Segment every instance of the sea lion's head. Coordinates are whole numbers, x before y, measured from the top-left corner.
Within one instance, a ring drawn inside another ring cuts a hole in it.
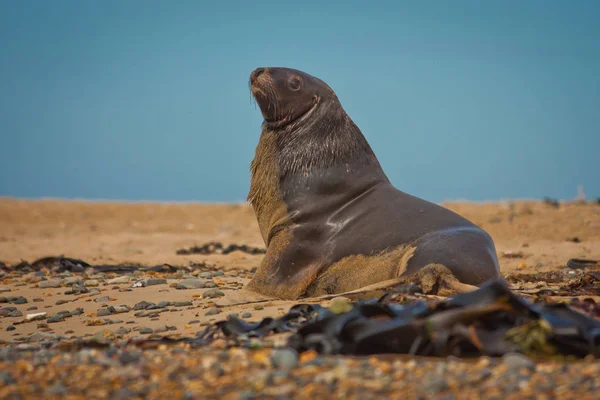
[[[311,114],[318,107],[338,100],[334,91],[323,81],[302,71],[286,68],[257,68],[250,74],[250,84],[252,93],[258,104],[267,126],[271,128],[280,128],[301,120]]]

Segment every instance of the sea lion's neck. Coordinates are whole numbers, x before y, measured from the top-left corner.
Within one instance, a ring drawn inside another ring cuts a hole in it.
[[[322,104],[305,120],[301,124],[288,127],[276,131],[278,154],[278,164],[282,177],[299,174],[303,174],[349,164],[360,165],[369,165],[373,168],[382,169],[372,149],[358,127],[346,113],[338,102],[330,104]]]
[[[298,201],[307,195],[325,196],[335,202],[343,202],[348,200],[336,195],[339,188],[351,184],[356,191],[343,190],[343,193],[356,195],[380,182],[389,182],[368,142],[359,129],[341,107],[318,108],[304,123],[273,130],[264,127],[251,166],[251,183],[248,200],[253,206],[263,238],[267,241],[269,230],[295,209]]]

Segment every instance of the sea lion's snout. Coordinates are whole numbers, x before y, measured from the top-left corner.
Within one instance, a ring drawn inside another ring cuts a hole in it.
[[[268,70],[265,68],[258,68],[253,71],[252,71],[250,75],[250,79],[251,85],[254,85],[259,77],[260,76],[266,72]]]

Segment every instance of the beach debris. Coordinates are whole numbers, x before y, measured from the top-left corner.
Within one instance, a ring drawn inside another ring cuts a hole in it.
[[[210,242],[200,246],[193,246],[187,249],[180,249],[176,251],[176,254],[181,255],[202,254],[206,255],[213,254],[221,254],[225,255],[230,253],[234,251],[241,251],[250,254],[262,254],[266,253],[266,249],[254,247],[243,245],[231,244],[226,247],[224,247],[222,243],[218,242]]]
[[[583,259],[577,258],[573,258],[568,260],[567,264],[567,268],[576,269],[582,269],[592,267],[600,267],[600,261],[596,260]]]

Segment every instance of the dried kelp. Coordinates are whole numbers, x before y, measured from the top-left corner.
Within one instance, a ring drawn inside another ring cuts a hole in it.
[[[181,249],[177,250],[176,254],[181,255],[201,254],[205,255],[214,254],[221,254],[225,255],[230,253],[234,251],[239,251],[254,255],[257,254],[262,254],[266,253],[266,249],[254,247],[243,245],[231,244],[225,247],[219,242],[210,242],[200,246],[194,246],[187,249]]]
[[[591,354],[600,355],[600,322],[584,315],[563,304],[533,304],[512,292],[504,281],[494,279],[475,291],[458,295],[446,300],[427,302],[420,300],[405,306],[374,300],[357,302],[348,313],[335,314],[316,305],[310,305],[312,316],[289,338],[288,345],[298,351],[315,350],[324,354],[364,355],[382,353],[398,353],[428,356],[443,356],[452,355],[466,357],[483,355],[498,356],[515,350],[536,355],[570,355],[581,357]],[[277,330],[294,330],[286,324],[286,315],[276,320],[267,319],[257,324],[250,324],[233,317],[219,325],[225,335],[231,337],[263,336]],[[300,305],[289,314],[298,317],[297,310],[308,305]]]

